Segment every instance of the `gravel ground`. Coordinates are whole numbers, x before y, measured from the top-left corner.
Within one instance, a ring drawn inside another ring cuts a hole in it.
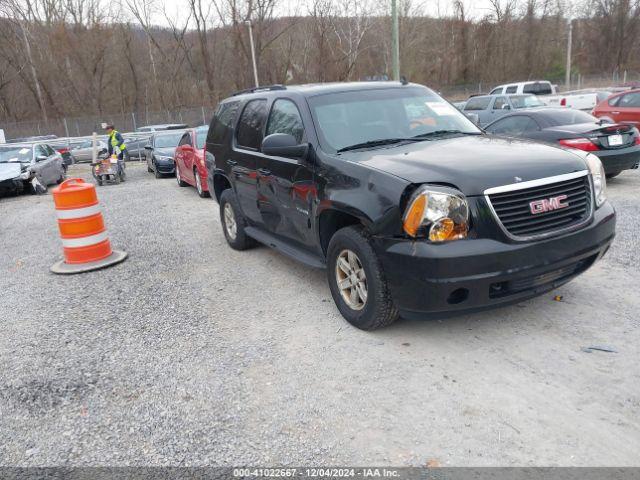
[[[343,321],[334,305],[323,272],[307,268],[265,247],[237,253],[225,245],[215,201],[199,199],[193,188],[178,188],[174,179],[155,180],[141,164],[129,164],[127,183],[98,188],[113,246],[128,251],[130,259],[107,270],[69,277],[51,275],[48,269],[61,255],[51,195],[0,199],[0,434],[0,465],[207,465],[280,464],[423,465],[429,461],[445,465],[582,465],[601,466],[640,465],[640,336],[639,321],[640,171],[627,172],[610,182],[609,194],[619,213],[618,238],[606,258],[585,274],[557,291],[564,301],[554,301],[552,294],[499,310],[440,321],[398,323],[375,333],[360,332]],[[618,353],[584,352],[581,347],[596,344],[613,345]],[[73,167],[72,174],[88,176],[87,166]]]

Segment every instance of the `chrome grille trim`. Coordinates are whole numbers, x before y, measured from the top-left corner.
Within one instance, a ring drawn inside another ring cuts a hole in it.
[[[576,230],[589,223],[592,219],[595,206],[595,201],[593,193],[593,186],[590,176],[587,180],[588,190],[585,197],[589,199],[589,210],[584,220],[574,224],[554,230],[544,232],[539,234],[525,235],[515,235],[508,231],[502,222],[490,199],[490,195],[514,192],[528,189],[576,179],[589,176],[589,170],[581,171],[533,180],[495,187],[487,189],[483,192],[484,197],[498,225],[504,234],[509,238],[516,241],[526,241],[545,238]]]

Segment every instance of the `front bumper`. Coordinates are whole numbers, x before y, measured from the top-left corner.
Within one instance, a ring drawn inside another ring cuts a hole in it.
[[[536,296],[562,285],[588,269],[595,261],[604,255],[614,238],[616,217],[613,207],[607,202],[595,211],[591,224],[576,231],[548,239],[526,242],[501,241],[487,238],[469,239],[440,244],[394,238],[374,237],[374,246],[380,259],[395,304],[405,318],[439,317],[511,304]]]
[[[165,174],[171,174],[175,173],[175,164],[173,159],[167,158],[160,158],[156,157],[154,161],[155,167],[160,173]]]
[[[631,147],[613,150],[603,150],[591,152],[598,156],[602,163],[606,174],[611,174],[624,170],[638,168],[638,164],[640,161],[640,145]]]
[[[18,194],[24,190],[24,181],[19,178],[14,178],[12,179],[8,179],[0,181],[0,195],[14,194]]]

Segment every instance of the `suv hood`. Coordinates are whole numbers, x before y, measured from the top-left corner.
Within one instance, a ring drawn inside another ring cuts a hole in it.
[[[418,142],[390,148],[353,152],[346,158],[372,168],[390,173],[413,183],[451,184],[468,196],[483,195],[484,190],[489,188],[564,174],[588,169],[585,163],[579,156],[564,149],[525,140],[496,137],[488,135],[475,135]]]

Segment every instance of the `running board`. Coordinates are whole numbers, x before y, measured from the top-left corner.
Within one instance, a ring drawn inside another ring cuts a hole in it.
[[[324,261],[319,257],[302,249],[292,245],[278,238],[273,235],[255,227],[246,226],[244,230],[246,234],[259,242],[276,250],[294,259],[311,267],[324,269],[326,265]]]

